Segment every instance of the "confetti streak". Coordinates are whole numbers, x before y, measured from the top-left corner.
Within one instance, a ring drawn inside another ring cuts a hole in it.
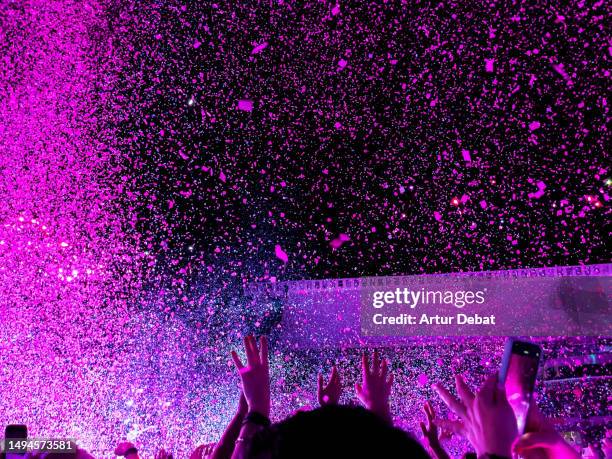
[[[251,53],[253,55],[260,53],[268,47],[268,43],[266,42],[264,42],[254,47]]]

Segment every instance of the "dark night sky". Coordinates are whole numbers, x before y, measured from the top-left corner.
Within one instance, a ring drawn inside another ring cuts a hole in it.
[[[119,148],[129,155],[126,205],[138,220],[135,228],[144,247],[161,256],[157,268],[201,273],[208,267],[221,276],[235,272],[241,278],[315,278],[499,269],[603,262],[610,259],[605,249],[608,179],[605,147],[608,142],[606,93],[609,79],[603,4],[590,8],[543,6],[520,7],[510,2],[470,2],[470,6],[436,2],[389,2],[383,5],[344,4],[337,10],[325,2],[263,2],[255,8],[224,3],[181,6],[180,2],[145,2],[136,16],[119,9],[109,17],[115,50],[122,59],[120,86],[114,102],[120,128]],[[334,250],[329,243],[343,233],[351,239]],[[239,100],[253,100],[252,112],[238,109]],[[288,255],[288,264],[275,257],[276,244]],[[533,197],[540,182],[546,187],[541,197]],[[487,58],[494,64],[487,72]]]

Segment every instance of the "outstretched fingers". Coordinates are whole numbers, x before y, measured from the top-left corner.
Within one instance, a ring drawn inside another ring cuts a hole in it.
[[[366,402],[363,391],[363,387],[361,384],[357,383],[355,383],[355,392],[357,397],[360,401],[364,403]]]
[[[439,384],[435,384],[433,387],[443,401],[447,406],[450,409],[456,414],[461,417],[464,417],[466,413],[466,409],[464,404],[458,399],[454,396],[445,388]]]
[[[268,341],[266,337],[261,335],[260,340],[260,353],[259,355],[260,363],[266,367],[270,366],[269,365],[268,354]]]
[[[231,351],[231,356],[233,360],[236,367],[239,371],[244,368],[244,366],[238,355],[235,351]]]
[[[259,341],[259,350],[255,337],[251,335],[248,335],[243,338],[246,357],[246,364],[249,366],[254,366],[260,365],[269,366],[268,353],[268,342],[266,337],[262,336]],[[242,369],[244,365],[240,360],[236,352],[232,351],[231,355],[238,369]]]
[[[258,358],[256,346],[254,342],[254,338],[251,334],[244,337],[244,344],[247,361],[247,365],[252,366],[255,364],[259,357]]]
[[[373,360],[371,374],[376,375],[378,375],[380,371],[380,357],[379,353],[376,349],[373,354]]]
[[[370,374],[369,363],[369,359],[367,353],[363,351],[362,356],[362,374],[364,381]]]
[[[384,380],[388,379],[387,378],[388,370],[388,363],[386,359],[383,359],[380,368],[380,377]]]
[[[258,349],[255,337],[251,335],[246,335],[243,340],[246,358],[246,365],[251,366],[249,367],[260,365],[269,366],[268,353],[268,342],[265,336],[260,337],[260,345]],[[246,366],[235,351],[231,351],[231,356],[233,361],[238,370],[241,370]]]
[[[497,389],[497,379],[496,375],[489,375],[478,392],[478,399],[483,402],[490,404],[495,404],[497,400],[496,401]]]
[[[435,418],[435,413],[431,404],[428,400],[424,405],[423,407],[423,411],[425,412],[427,419],[429,423],[433,423],[433,421]]]
[[[385,382],[385,386],[387,394],[389,394],[393,385],[394,377],[395,376],[391,373],[388,377]]]
[[[337,384],[341,383],[340,382],[340,378],[339,373],[337,370],[336,366],[333,366],[332,369],[330,378],[330,382]]]
[[[465,381],[462,375],[455,375],[455,382],[458,395],[461,401],[464,406],[469,406],[474,400],[475,396],[474,394]]]

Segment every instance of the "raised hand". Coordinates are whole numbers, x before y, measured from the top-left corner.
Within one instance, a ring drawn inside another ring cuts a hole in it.
[[[527,418],[526,433],[516,440],[513,446],[513,452],[518,456],[525,459],[579,459],[580,456],[574,448],[565,441],[549,422],[540,412],[535,403],[532,403]]]
[[[249,411],[256,412],[269,418],[270,412],[270,384],[268,354],[268,343],[265,337],[260,337],[260,348],[258,349],[256,341],[254,337],[249,335],[244,338],[244,344],[247,361],[245,366],[240,359],[235,351],[230,352],[241,379],[244,396],[248,405]]]
[[[426,402],[423,407],[423,410],[426,416],[427,424],[420,422],[420,427],[424,437],[429,447],[432,448],[440,445],[437,425],[434,422],[436,416],[432,406],[431,406],[430,402]]]
[[[356,383],[355,386],[356,394],[360,401],[369,409],[390,423],[392,422],[389,404],[389,399],[393,381],[393,376],[388,370],[388,362],[384,359],[381,360],[378,351],[374,351],[372,366],[370,370],[369,360],[366,353],[362,353],[362,384]]]
[[[507,457],[511,456],[512,445],[518,434],[516,419],[506,397],[505,388],[498,384],[497,375],[491,376],[486,380],[477,394],[473,393],[459,374],[455,378],[457,391],[459,398],[454,397],[450,392],[443,387],[438,385],[434,386],[439,395],[448,407],[461,419],[462,423],[456,425],[463,435],[468,439],[475,449],[478,455],[491,454]]]
[[[449,459],[448,455],[441,445],[438,426],[436,424],[436,414],[430,402],[426,402],[423,408],[427,419],[427,424],[421,422],[420,427],[427,444],[436,457],[438,459]]]
[[[339,401],[342,391],[341,379],[336,367],[333,366],[328,385],[324,385],[323,374],[318,374],[318,393],[317,391],[318,401],[320,406],[331,405],[337,405]]]

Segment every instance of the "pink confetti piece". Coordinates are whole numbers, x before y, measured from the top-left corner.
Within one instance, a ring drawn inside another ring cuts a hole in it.
[[[565,64],[560,63],[558,64],[553,64],[553,68],[562,78],[568,82],[568,84],[572,84],[572,83],[569,76],[565,70],[564,65]]]
[[[544,190],[546,189],[546,186],[544,182],[540,181],[538,181],[536,185],[537,185],[538,189],[537,191],[533,193],[529,193],[528,196],[529,198],[533,198],[537,199],[541,198],[544,194]]]
[[[251,112],[253,109],[253,102],[252,100],[242,99],[244,100],[239,100],[238,104],[238,108],[239,110]]]
[[[540,122],[537,121],[533,121],[529,123],[529,128],[532,132],[533,131],[537,129],[541,127]]]
[[[251,53],[253,55],[260,53],[268,47],[268,42],[264,42],[254,47]]]
[[[288,254],[284,251],[283,250],[280,245],[275,245],[275,253],[276,257],[280,259],[282,262],[286,264],[288,261]]]
[[[338,65],[340,69],[344,69],[347,65],[348,63],[345,59],[341,59],[338,61]]]
[[[434,218],[438,221],[442,221],[442,216],[439,211],[434,211],[433,216],[434,214]]]
[[[494,65],[495,59],[493,59],[485,58],[485,68],[486,72],[491,73],[495,72],[494,71]]]
[[[344,243],[350,240],[350,238],[347,234],[341,233],[338,237],[330,241],[330,245],[333,249],[337,249],[341,247]]]
[[[471,162],[471,155],[469,151],[464,149],[462,151],[462,156],[465,162]]]

